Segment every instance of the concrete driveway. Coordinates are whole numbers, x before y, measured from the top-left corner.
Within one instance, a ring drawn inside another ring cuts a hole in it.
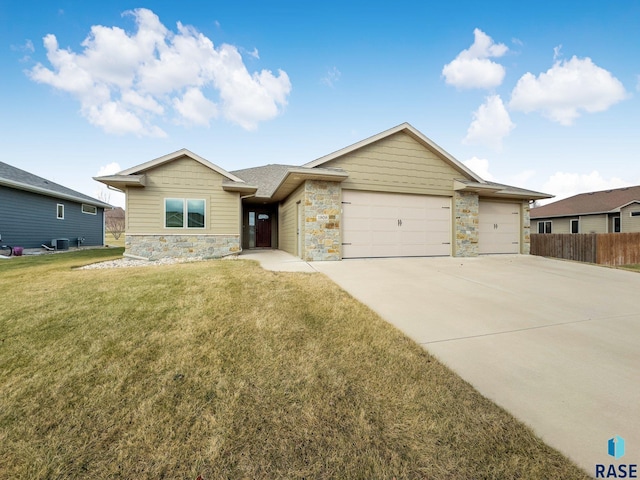
[[[640,463],[640,273],[531,256],[509,255],[472,258],[419,258],[348,260],[340,262],[316,262],[312,265],[424,347],[455,371],[482,393],[526,423],[549,444],[564,453],[593,476],[596,463]],[[607,455],[607,440],[617,434],[626,440],[626,456],[617,461]]]

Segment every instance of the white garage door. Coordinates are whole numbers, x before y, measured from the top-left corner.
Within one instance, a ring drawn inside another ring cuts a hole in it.
[[[478,248],[480,254],[507,253],[520,253],[520,205],[516,203],[504,203],[479,200],[479,229]]]
[[[451,255],[451,199],[446,197],[366,192],[343,190],[343,258],[425,256]]]

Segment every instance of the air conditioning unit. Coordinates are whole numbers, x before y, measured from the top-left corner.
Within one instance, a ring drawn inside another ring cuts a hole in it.
[[[69,239],[65,238],[59,238],[57,239],[52,239],[51,244],[52,247],[57,250],[68,250],[69,248]]]

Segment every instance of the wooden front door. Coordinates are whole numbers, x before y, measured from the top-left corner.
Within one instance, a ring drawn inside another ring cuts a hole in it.
[[[256,247],[264,248],[267,247],[271,247],[271,217],[269,213],[257,213],[256,234]]]

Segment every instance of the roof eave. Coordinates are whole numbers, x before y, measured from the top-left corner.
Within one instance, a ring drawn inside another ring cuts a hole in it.
[[[93,177],[94,180],[120,190],[124,188],[144,188],[146,185],[146,175],[127,175],[117,174],[107,176]]]
[[[489,185],[485,183],[481,183],[475,182],[471,183],[467,182],[463,182],[459,180],[454,180],[454,190],[459,191],[479,193],[492,193],[499,192],[500,188],[493,185]]]
[[[237,192],[241,193],[250,194],[257,192],[258,187],[252,185],[235,183],[223,183],[222,186],[223,190],[231,192]]]
[[[454,190],[457,191],[472,192],[477,193],[480,195],[487,195],[493,198],[507,198],[512,199],[535,200],[544,199],[553,197],[553,195],[523,189],[513,190],[513,187],[492,183],[482,183],[472,182],[455,179],[454,182]]]
[[[576,213],[566,213],[550,215],[538,215],[534,217],[533,215],[536,215],[532,209],[531,211],[531,218],[553,218],[572,217],[576,217],[594,215],[601,215],[615,213],[619,213],[618,209],[607,211],[586,212]]]
[[[496,192],[496,194],[492,195],[495,198],[503,198],[529,200],[539,200],[548,199],[554,197],[549,195],[535,192],[526,193],[522,192],[516,192],[507,190]]]
[[[0,184],[8,186],[17,189],[31,192],[55,198],[63,199],[76,202],[77,203],[82,203],[104,208],[113,208],[113,206],[105,202],[100,201],[96,199],[89,199],[67,194],[62,193],[51,190],[14,181],[3,178],[0,178]]]
[[[283,199],[290,193],[306,180],[310,180],[331,181],[340,183],[348,178],[348,173],[343,171],[323,169],[318,168],[312,169],[304,167],[292,167],[286,173],[276,188],[274,189],[269,198],[273,201],[278,201]]]

